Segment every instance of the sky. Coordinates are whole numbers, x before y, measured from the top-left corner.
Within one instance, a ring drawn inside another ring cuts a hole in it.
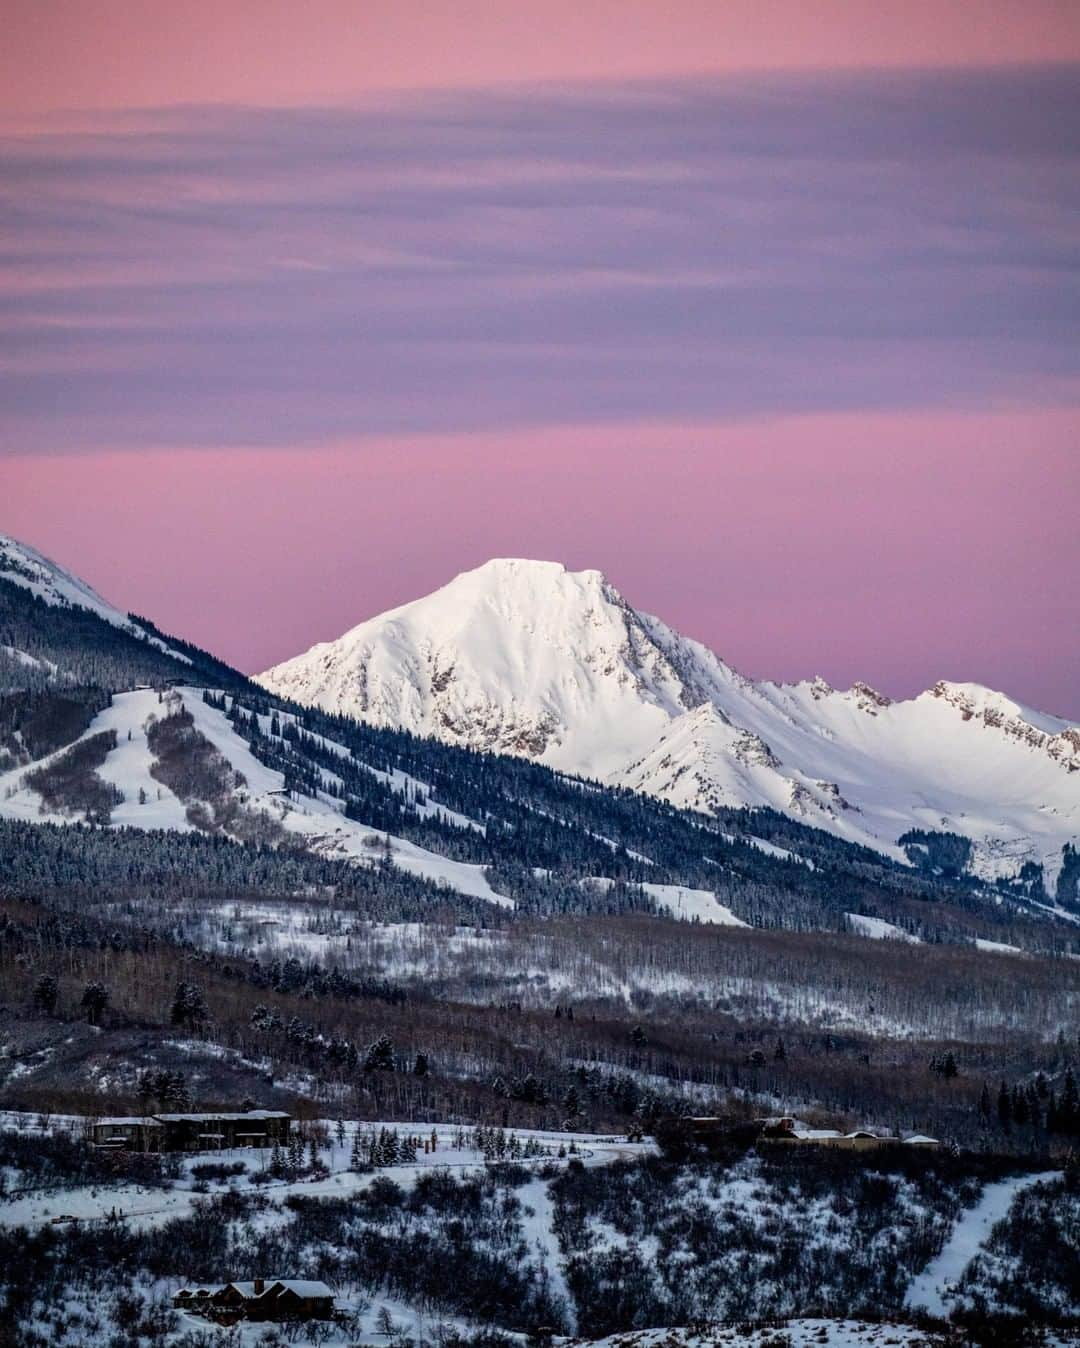
[[[755,676],[865,681],[906,696],[942,678],[986,682],[1040,708],[1080,718],[1080,7],[1054,0],[862,0],[482,3],[231,0],[148,7],[139,0],[13,0],[0,58],[0,526],[84,576],[108,597],[254,672],[495,556],[534,556],[603,569],[621,592]]]

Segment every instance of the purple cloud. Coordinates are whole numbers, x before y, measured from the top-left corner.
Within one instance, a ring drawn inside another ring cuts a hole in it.
[[[1079,350],[1080,81],[1070,68],[721,79],[663,84],[399,96],[349,110],[196,109],[88,120],[84,131],[0,138],[0,384],[7,451],[174,445],[293,444],[371,433],[754,417],[788,413],[1055,405],[1074,400]]]

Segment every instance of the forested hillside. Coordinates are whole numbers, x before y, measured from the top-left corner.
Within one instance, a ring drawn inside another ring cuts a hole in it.
[[[151,1066],[198,1099],[313,1099],[353,1114],[626,1127],[679,1111],[721,1108],[746,1115],[777,1104],[855,1123],[866,1119],[1019,1150],[1061,1147],[1069,1136],[1061,1109],[1073,1060],[1080,944],[1067,855],[1056,901],[1043,893],[1038,873],[992,885],[963,874],[963,840],[925,830],[908,838],[908,866],[767,809],[694,813],[516,758],[464,749],[286,703],[147,623],[0,582],[6,656],[0,704],[0,845],[4,858],[5,1055],[0,1059],[1,1098],[31,1106],[138,1109],[139,1071]]]

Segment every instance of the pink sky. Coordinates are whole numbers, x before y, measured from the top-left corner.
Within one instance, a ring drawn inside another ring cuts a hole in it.
[[[212,102],[309,105],[349,100],[378,89],[469,86],[516,81],[638,78],[740,70],[957,66],[1076,60],[1080,55],[1080,11],[1073,0],[689,0],[317,0],[186,0],[181,4],[149,4],[142,0],[8,0],[0,55],[2,106],[17,117],[58,109],[104,109]]]
[[[1070,413],[822,417],[732,426],[605,427],[522,432],[509,447],[501,436],[471,435],[293,450],[185,451],[22,459],[7,463],[6,526],[90,579],[108,597],[254,671],[442,583],[492,555],[526,555],[603,569],[631,602],[699,638],[747,674],[791,679],[820,673],[839,686],[860,677],[892,694],[910,694],[938,677],[985,682],[1064,715],[1080,713],[1075,687],[1061,676],[1080,667],[1077,585],[1080,563],[1075,517],[1080,471]],[[78,500],[79,510],[43,511],[43,501]]]
[[[14,0],[5,7],[0,75],[0,526],[85,576],[109,598],[255,671],[496,555],[534,556],[603,569],[624,593],[753,675],[864,680],[905,695],[943,677],[987,682],[1044,709],[1080,716],[1080,418],[1080,197],[1080,7],[1072,0],[456,0],[184,0]]]

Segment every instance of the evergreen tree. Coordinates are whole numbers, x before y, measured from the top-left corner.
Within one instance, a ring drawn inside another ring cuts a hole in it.
[[[1058,1129],[1068,1137],[1080,1137],[1080,1097],[1073,1072],[1070,1068],[1066,1073],[1060,1101],[1058,1107]]]
[[[170,1021],[172,1025],[193,1030],[207,1019],[208,1011],[200,989],[194,984],[181,980],[177,984],[170,1010]]]
[[[85,986],[80,1005],[86,1011],[88,1023],[93,1026],[99,1026],[109,1001],[109,990],[105,985],[99,982],[90,982]]]
[[[991,1099],[988,1087],[985,1080],[982,1086],[978,1108],[981,1117],[984,1121],[988,1122],[991,1116],[992,1110],[992,1106]]]
[[[395,1066],[393,1044],[389,1036],[384,1033],[369,1046],[364,1061],[364,1071],[395,1071]]]
[[[57,979],[52,974],[44,974],[39,977],[34,986],[32,996],[32,1001],[35,1008],[50,1015],[54,1013],[58,999],[59,987]]]
[[[304,1143],[299,1133],[293,1132],[288,1145],[288,1164],[290,1172],[294,1176],[299,1173],[303,1165],[304,1155]]]
[[[1011,1129],[1012,1112],[1011,1101],[1007,1085],[1003,1080],[1000,1085],[997,1102],[997,1115],[1000,1126],[1008,1133]]]

